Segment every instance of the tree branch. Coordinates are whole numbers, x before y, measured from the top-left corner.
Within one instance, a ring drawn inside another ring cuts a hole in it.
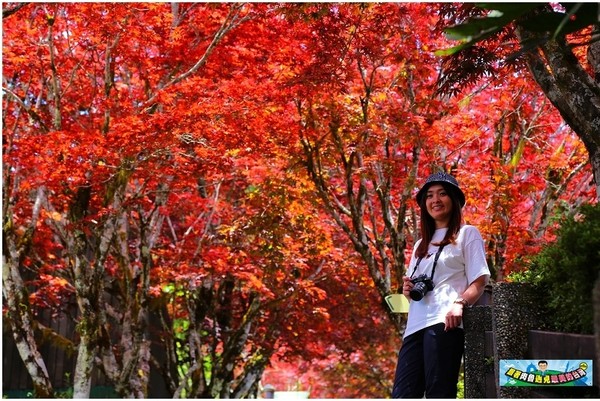
[[[3,8],[2,11],[2,19],[5,19],[19,11],[19,10],[29,4],[29,2],[22,2],[17,4],[11,8]]]

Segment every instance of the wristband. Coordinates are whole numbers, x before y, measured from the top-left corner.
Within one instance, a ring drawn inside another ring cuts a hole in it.
[[[464,306],[462,307],[468,307],[470,306],[468,302],[468,301],[463,298],[458,298],[453,302],[456,304],[460,304]]]

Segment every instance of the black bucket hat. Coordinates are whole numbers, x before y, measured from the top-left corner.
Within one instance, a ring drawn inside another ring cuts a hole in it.
[[[438,172],[429,176],[425,183],[416,195],[416,200],[420,206],[422,197],[426,194],[427,190],[431,185],[435,184],[450,184],[450,186],[444,185],[444,187],[449,188],[455,191],[458,196],[461,207],[465,207],[466,199],[464,194],[460,188],[457,180],[452,176],[446,173],[442,172]]]

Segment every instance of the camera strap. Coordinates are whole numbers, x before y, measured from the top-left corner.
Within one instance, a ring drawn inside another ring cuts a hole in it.
[[[439,246],[438,250],[435,255],[432,271],[430,278],[432,281],[434,275],[437,262],[442,251],[445,245],[445,244]],[[413,269],[413,271],[410,277],[412,279],[420,263],[423,258],[421,256],[417,261]]]

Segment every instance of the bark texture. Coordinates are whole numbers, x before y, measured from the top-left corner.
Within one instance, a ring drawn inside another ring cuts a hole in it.
[[[590,64],[594,69],[594,77],[587,72],[575,56],[564,38],[558,38],[554,40],[547,40],[535,51],[527,53],[526,57],[528,66],[534,78],[548,98],[557,109],[565,121],[581,139],[587,149],[594,175],[597,195],[600,199],[600,82],[596,77],[600,75],[600,44],[597,42],[590,45],[587,55]],[[517,33],[521,41],[534,40],[537,36],[519,26]],[[597,25],[594,29],[594,37],[598,35],[599,28]]]

